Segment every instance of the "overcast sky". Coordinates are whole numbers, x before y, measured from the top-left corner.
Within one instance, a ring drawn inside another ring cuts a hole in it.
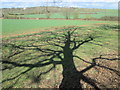
[[[119,2],[119,0],[30,0],[29,2],[35,1],[33,2],[39,2],[52,1],[56,1],[60,2],[58,1],[69,2]],[[0,0],[3,2],[28,2],[28,0]]]
[[[118,9],[118,1],[120,0],[29,0],[31,1],[25,0],[0,0],[3,2],[0,2],[0,8],[18,8],[31,7],[42,6],[46,6],[46,5],[45,1],[46,2],[51,2],[56,1],[56,3],[57,1],[56,6],[63,7],[67,6],[68,7],[72,7],[87,8],[93,8],[108,9]],[[54,4],[52,3],[48,3],[47,5],[50,6],[54,6]],[[70,3],[65,3],[65,2],[69,2]]]

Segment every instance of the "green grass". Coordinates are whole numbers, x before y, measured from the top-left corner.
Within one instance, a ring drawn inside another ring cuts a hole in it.
[[[21,34],[26,33],[39,31],[47,29],[52,29],[54,27],[69,26],[73,26],[73,25],[77,26],[82,25],[89,25],[97,23],[113,23],[115,22],[103,21],[95,21],[79,20],[24,20],[8,19],[3,19],[2,22],[2,34],[4,35],[8,35]]]
[[[30,15],[25,15],[21,17],[35,18],[47,18],[47,14],[32,14]],[[51,18],[65,18],[65,16],[60,13],[53,13],[55,14],[51,14],[50,17]]]
[[[80,13],[79,18],[98,18],[98,19],[105,16],[118,16],[118,12],[97,12],[97,14],[81,14]]]
[[[100,56],[98,55],[111,54],[116,54],[118,49],[118,42],[117,21],[100,21],[80,20],[27,20],[7,19],[0,20],[2,21],[2,32],[3,36],[7,36],[12,35],[29,33],[30,34],[12,37],[3,38],[3,42],[2,53],[3,60],[7,60],[23,64],[23,63],[28,64],[33,64],[39,61],[41,61],[47,58],[49,58],[49,56],[40,57],[40,55],[43,55],[43,53],[39,51],[29,50],[23,50],[25,52],[23,52],[15,56],[8,58],[11,54],[12,55],[17,52],[22,51],[21,49],[16,48],[18,47],[14,47],[10,44],[16,44],[14,45],[21,46],[38,45],[38,47],[49,48],[57,50],[59,50],[59,48],[50,46],[48,44],[47,47],[45,41],[48,40],[52,40],[57,35],[53,35],[49,30],[53,29],[54,31],[51,32],[56,33],[66,32],[67,29],[62,29],[64,25],[65,27],[70,26],[74,26],[81,27],[75,32],[81,36],[77,39],[80,39],[86,35],[92,34],[92,35],[101,37],[96,38],[94,42],[94,44],[88,43],[83,45],[78,49],[74,52],[74,54],[79,56],[84,59],[88,61],[91,61],[91,59]],[[62,77],[62,69],[61,65],[59,65],[54,69],[47,73],[44,73],[52,67],[52,64],[44,67],[34,68],[30,71],[24,74],[24,72],[22,75],[15,79],[8,81],[8,80],[1,85],[5,88],[9,87],[13,85],[14,88],[48,88],[53,87],[60,84]],[[12,69],[7,69],[2,72],[3,76],[2,78],[3,80],[14,77],[22,72],[23,72],[29,68],[25,67],[16,67],[12,66]],[[117,16],[117,11],[113,10],[105,10],[100,12],[96,12],[99,14],[83,14],[79,15],[79,18],[93,18],[91,17],[99,18],[103,16]],[[84,62],[74,58],[74,61],[76,65],[76,68],[78,65],[78,69],[84,68],[87,66]],[[46,17],[45,13],[41,15],[38,14],[34,15],[24,15],[24,17],[39,18],[46,18]],[[63,14],[56,13],[51,15],[50,18],[65,18]],[[35,81],[37,75],[41,74],[39,73],[43,73],[39,79],[39,82]],[[109,25],[93,25],[97,23],[106,23]],[[4,68],[5,67],[11,67],[11,65],[6,65],[2,64]],[[86,27],[80,25],[91,25]],[[58,61],[58,58],[56,56],[55,61]],[[44,30],[46,32],[40,32]],[[91,73],[95,73],[93,70]],[[36,32],[34,33],[30,33],[30,32]],[[86,13],[84,12],[79,12],[82,13]],[[96,45],[96,44],[100,44],[101,45]],[[43,45],[44,46],[39,46],[39,45]],[[61,36],[61,33],[60,35],[57,36]],[[73,16],[70,17],[73,18]],[[63,44],[58,44],[61,45]]]
[[[106,16],[118,16],[118,12],[116,11],[104,10],[106,11],[94,12],[88,12],[90,11],[86,12],[81,11],[83,12],[78,12],[81,13],[98,13],[96,14],[79,14],[78,18],[100,18]],[[20,17],[36,18],[47,18],[47,14],[32,14],[30,15],[24,15]],[[50,18],[65,18],[65,17],[64,13],[51,13]],[[73,19],[74,15],[73,16],[74,13],[75,12],[71,13],[70,14],[70,18]]]
[[[95,39],[95,43],[99,44],[103,45],[102,46],[91,44],[92,43],[85,44],[75,51],[74,55],[75,54],[85,59],[90,61],[92,59],[90,58],[96,57],[102,54],[110,54],[116,52],[117,52],[118,46],[118,39],[117,41],[118,36],[118,32],[116,32],[117,28],[117,25],[112,24],[108,25],[96,26],[83,27],[77,30],[76,33],[81,35],[79,39],[83,36],[90,34],[97,36],[101,36],[100,37]],[[44,88],[48,88],[55,85],[55,84],[59,85],[61,81],[61,77],[62,69],[61,65],[59,65],[54,69],[47,73],[42,75],[40,79],[39,78],[40,82],[34,82],[36,76],[40,73],[47,71],[52,65],[52,64],[45,67],[35,68],[34,68],[30,71],[22,75],[20,78],[11,80],[3,83],[3,87],[8,87],[12,85],[13,83],[14,87],[21,88],[28,87],[37,88],[39,87]],[[19,51],[19,49],[15,48],[8,44],[25,45],[32,45],[32,44],[36,45],[45,44],[44,40],[46,36],[47,37],[49,38],[54,36],[56,36],[50,33],[42,33],[43,36],[42,37],[30,35],[32,36],[27,37],[27,35],[24,40],[24,36],[22,39],[14,37],[15,38],[8,38],[7,41],[3,39],[3,44],[6,44],[6,46],[3,46],[3,58],[6,58],[13,53],[14,53],[17,51]],[[50,56],[44,57],[39,57],[31,60],[31,58],[33,58],[42,54],[44,54],[43,53],[32,50],[25,50],[24,52],[18,55],[11,57],[10,60],[14,62],[14,61],[18,63],[34,63],[42,60],[49,57]],[[15,68],[8,70],[10,69],[3,71],[3,80],[9,78],[11,78],[26,70],[29,68],[21,67],[13,67]],[[85,64],[81,61],[77,59],[74,58],[76,66],[78,66],[81,68],[85,67]],[[44,48],[49,48],[58,50],[60,48],[52,47],[48,46],[44,46]],[[52,31],[55,32],[62,32],[68,30],[66,29],[61,29],[57,31]],[[55,58],[56,62],[58,59],[59,58]],[[8,41],[10,42],[7,42]]]

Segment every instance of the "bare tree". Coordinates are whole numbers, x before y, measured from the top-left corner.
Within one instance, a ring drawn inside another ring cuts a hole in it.
[[[70,19],[71,17],[71,13],[72,15],[71,10],[72,9],[66,8],[63,10],[63,14],[65,17],[65,19]]]
[[[50,18],[51,14],[51,11],[49,9],[49,4],[48,0],[47,0],[46,4],[45,11],[47,18]],[[56,3],[60,3],[62,1],[60,0],[61,1],[55,0],[53,0],[53,1],[55,7]]]

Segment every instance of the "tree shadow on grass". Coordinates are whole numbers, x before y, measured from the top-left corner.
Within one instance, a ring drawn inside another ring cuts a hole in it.
[[[39,83],[41,79],[40,80],[41,76],[46,74],[52,70],[58,65],[61,65],[63,69],[62,73],[63,77],[63,78],[60,85],[59,86],[60,89],[67,88],[78,88],[82,90],[83,88],[81,82],[82,81],[86,82],[87,83],[91,86],[97,90],[100,90],[100,88],[97,84],[96,81],[87,76],[84,75],[84,73],[97,66],[98,67],[106,69],[111,71],[115,73],[119,76],[120,74],[120,72],[111,68],[97,64],[96,61],[101,59],[110,60],[118,60],[118,58],[108,59],[110,58],[97,57],[92,59],[92,62],[89,62],[78,56],[74,55],[75,50],[76,50],[85,44],[94,42],[94,41],[96,37],[91,35],[87,35],[82,38],[76,33],[76,30],[79,28],[74,27],[67,28],[67,30],[63,34],[59,35],[55,33],[53,33],[51,34],[55,36],[51,39],[50,38],[45,40],[46,46],[44,44],[41,48],[40,45],[31,44],[25,45],[18,45],[13,43],[9,43],[5,44],[3,42],[3,47],[12,47],[14,52],[7,56],[3,58],[2,62],[4,67],[4,65],[9,65],[4,68],[3,67],[3,71],[7,69],[13,69],[17,67],[23,67],[27,68],[27,69],[13,77],[5,79],[1,82],[3,83],[14,80],[14,79],[19,78],[23,75],[29,72],[35,68],[39,68],[44,67],[49,65],[53,65],[49,69],[40,73],[38,71],[38,75],[32,77],[33,82],[37,82]],[[18,56],[21,57],[27,57],[25,56],[21,56],[25,54],[23,53],[28,53],[29,50],[36,51],[34,52],[41,53],[28,58],[30,59],[25,59],[22,61],[17,61],[11,59]],[[76,67],[74,62],[74,58],[79,58],[77,59],[81,60],[86,63],[91,64],[88,66],[84,69],[80,71],[78,71]],[[33,60],[34,62],[25,63],[27,62],[25,61],[31,61]],[[99,45],[97,44],[93,43],[96,45]]]

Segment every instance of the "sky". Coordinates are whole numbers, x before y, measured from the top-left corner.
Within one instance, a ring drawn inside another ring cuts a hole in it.
[[[119,0],[53,0],[56,1],[69,2],[119,2]],[[1,0],[1,2],[28,2],[28,0]],[[54,1],[52,0],[29,0],[32,2],[41,2],[50,1]]]
[[[23,8],[28,7],[43,6],[47,6],[45,5],[52,6],[67,7],[72,7],[87,8],[93,8],[108,9],[118,9],[118,1],[120,0],[30,0],[30,2],[27,1],[29,0],[1,0],[0,4],[0,8]],[[54,1],[57,3],[53,4],[55,3],[50,3]],[[46,4],[46,2],[49,2],[49,3]]]

